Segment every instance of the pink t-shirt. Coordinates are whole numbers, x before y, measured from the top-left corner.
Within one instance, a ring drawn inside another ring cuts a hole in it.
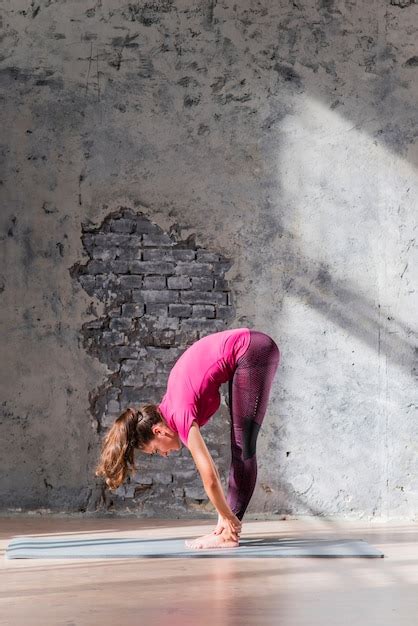
[[[183,444],[187,446],[188,433],[195,419],[199,426],[203,426],[218,409],[221,401],[219,390],[220,385],[229,380],[232,376],[238,360],[247,350],[250,340],[250,331],[247,327],[217,332],[202,338],[189,347],[179,358],[174,365],[169,375],[166,392],[159,406],[161,412],[170,428],[177,432]]]

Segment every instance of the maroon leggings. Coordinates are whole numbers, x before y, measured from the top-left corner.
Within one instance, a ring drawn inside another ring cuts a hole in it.
[[[256,443],[258,434],[266,411],[272,383],[280,361],[280,352],[275,342],[267,335],[259,331],[250,330],[250,345],[245,353],[238,361],[233,376],[229,382],[229,408],[231,416],[231,449],[232,455],[228,486],[227,499],[229,505],[236,516],[241,520],[248,506],[255,487],[257,475]]]

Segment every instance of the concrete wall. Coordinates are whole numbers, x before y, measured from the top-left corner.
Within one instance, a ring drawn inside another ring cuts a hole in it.
[[[158,0],[153,2],[51,0],[5,2],[0,68],[4,132],[2,146],[2,258],[0,267],[2,328],[0,506],[4,509],[94,510],[135,511],[143,515],[202,515],[209,508],[199,487],[192,461],[185,449],[169,467],[166,459],[150,459],[137,476],[114,496],[102,490],[92,475],[102,432],[121,399],[120,378],[139,375],[139,393],[147,381],[135,370],[135,350],[164,349],[152,343],[164,333],[168,355],[150,392],[157,393],[171,360],[216,320],[221,327],[248,326],[271,334],[282,350],[282,360],[258,446],[259,480],[249,512],[408,518],[416,515],[418,501],[417,418],[418,350],[413,325],[416,323],[416,197],[418,192],[418,4],[407,0],[381,0],[368,3],[338,0],[236,2]],[[102,262],[128,261],[105,253],[121,244],[89,243],[88,235],[135,235],[134,230],[113,232],[109,222],[127,219],[149,225],[162,238],[148,247],[156,254],[170,241],[170,247],[193,252],[194,269],[200,253],[216,292],[216,280],[223,280],[223,302],[150,302],[146,332],[121,343],[131,354],[109,358],[122,346],[116,333],[143,327],[127,304],[146,305],[142,296],[162,275],[194,278],[178,269],[183,260],[176,258],[174,273],[136,274],[128,265],[122,269],[124,288],[138,292],[136,303],[123,297],[120,272]],[[225,404],[203,432],[225,480],[228,465],[228,410]],[[166,313],[157,307],[176,304],[192,306],[188,317]]]

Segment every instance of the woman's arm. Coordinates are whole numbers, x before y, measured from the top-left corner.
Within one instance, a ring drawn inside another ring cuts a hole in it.
[[[219,515],[233,523],[234,528],[239,531],[241,527],[241,523],[231,510],[226,500],[216,466],[201,435],[198,425],[194,422],[190,429],[188,437],[187,446],[191,453],[201,477],[206,493],[219,514]]]

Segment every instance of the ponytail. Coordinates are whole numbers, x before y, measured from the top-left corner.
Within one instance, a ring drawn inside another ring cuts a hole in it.
[[[156,405],[147,404],[137,408],[128,408],[117,418],[105,436],[102,445],[100,459],[94,475],[104,477],[109,488],[113,490],[120,486],[125,480],[128,475],[137,469],[134,460],[134,449],[140,449],[155,437],[151,426],[164,421]]]

